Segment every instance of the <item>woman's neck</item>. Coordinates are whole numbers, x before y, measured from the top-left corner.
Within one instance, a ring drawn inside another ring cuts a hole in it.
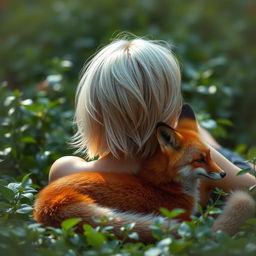
[[[99,170],[100,171],[108,172],[123,173],[127,173],[134,174],[138,173],[141,168],[142,161],[138,159],[128,158],[122,157],[118,159],[113,156],[114,155],[108,154],[104,156],[95,161],[94,162],[94,168]]]

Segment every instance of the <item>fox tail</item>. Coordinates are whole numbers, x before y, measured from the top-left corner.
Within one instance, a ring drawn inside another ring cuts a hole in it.
[[[255,217],[256,209],[256,205],[255,201],[250,194],[244,191],[234,191],[231,195],[223,209],[222,213],[218,216],[213,225],[212,228],[213,231],[221,230],[226,232],[231,236],[238,232],[241,226],[245,224],[246,220]]]
[[[79,201],[68,204],[60,208],[47,206],[40,208],[34,212],[34,216],[35,220],[45,225],[58,227],[63,220],[73,217],[80,218],[81,220],[77,227],[77,231],[83,232],[82,225],[86,223],[95,226],[96,224],[92,217],[93,216],[97,219],[102,219],[103,217],[107,217],[107,221],[103,224],[113,227],[113,232],[117,237],[122,238],[123,236],[121,229],[121,227],[127,224],[135,223],[133,231],[138,233],[140,240],[144,242],[154,242],[155,240],[152,234],[151,226],[156,223],[159,218],[159,215],[149,214],[144,214],[129,212],[121,212],[115,209],[102,207],[92,202],[88,203],[88,202]],[[256,204],[253,198],[247,192],[241,191],[234,191],[227,201],[221,214],[216,219],[212,227],[212,231],[222,230],[226,232],[230,235],[234,235],[246,221],[248,219],[255,217],[256,209]],[[161,225],[163,229],[167,229],[170,230],[170,226],[177,225],[177,221],[163,218]],[[177,235],[175,229],[172,231],[173,235]]]
[[[152,214],[143,214],[128,212],[120,212],[114,209],[109,209],[101,207],[95,204],[90,204],[79,202],[78,205],[71,205],[66,208],[67,213],[70,217],[70,212],[73,208],[80,216],[82,220],[87,220],[87,224],[95,225],[94,221],[92,220],[90,216],[94,216],[100,220],[104,215],[110,219],[106,223],[114,228],[114,232],[118,237],[122,237],[121,231],[121,227],[127,224],[136,223],[133,229],[133,231],[138,233],[141,240],[145,242],[152,242],[155,240],[152,235],[152,231],[150,228],[157,220],[159,216]],[[255,217],[256,211],[256,203],[252,196],[247,192],[238,190],[233,192],[228,199],[221,214],[216,219],[212,227],[212,231],[222,230],[232,236],[239,231],[240,227],[245,224],[246,220]],[[177,221],[164,219],[161,228],[166,229],[172,225],[177,225]],[[178,235],[174,230],[172,235]],[[65,215],[65,211],[61,213]]]
[[[150,227],[154,224],[159,220],[159,215],[149,214],[144,214],[129,212],[121,212],[115,209],[107,208],[102,207],[96,204],[83,202],[78,202],[71,205],[65,207],[59,212],[58,216],[61,221],[70,217],[74,211],[76,217],[81,219],[81,224],[89,224],[94,227],[96,224],[94,219],[92,219],[92,215],[96,219],[102,220],[105,216],[108,219],[104,225],[112,226],[114,234],[119,238],[124,237],[120,228],[128,224],[135,223],[135,225],[132,230],[133,231],[138,233],[139,239],[145,242],[154,242],[155,240],[152,235],[152,231]],[[177,220],[172,220],[170,221],[165,218],[162,218],[162,228],[166,228],[170,225],[177,225]],[[78,232],[79,230],[79,224],[78,226]]]

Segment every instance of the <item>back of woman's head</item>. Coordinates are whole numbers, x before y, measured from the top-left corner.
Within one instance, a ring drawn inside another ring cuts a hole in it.
[[[132,40],[122,39],[117,39],[99,51],[90,61],[86,66],[83,73],[77,90],[76,103],[75,122],[77,126],[77,131],[73,139],[73,144],[78,148],[77,152],[87,152],[89,157],[111,153],[116,157],[125,156],[134,158],[147,158],[155,152],[156,148],[155,128],[158,121],[168,122],[172,126],[176,120],[180,110],[182,102],[182,98],[180,90],[180,73],[179,66],[169,47],[165,44],[158,42],[137,38]]]

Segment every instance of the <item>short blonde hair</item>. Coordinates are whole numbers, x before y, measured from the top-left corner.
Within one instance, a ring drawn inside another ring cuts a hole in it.
[[[182,99],[180,85],[180,71],[178,63],[169,46],[164,42],[148,40],[140,38],[129,39],[117,39],[102,49],[87,63],[81,77],[76,96],[75,124],[77,125],[77,131],[73,138],[73,145],[78,148],[77,152],[86,153],[91,159],[97,155],[101,156],[107,153],[111,153],[114,157],[118,158],[122,155],[126,157],[145,159],[154,153],[156,149],[155,127],[158,121],[168,122],[171,126],[176,121],[180,111],[182,103]]]

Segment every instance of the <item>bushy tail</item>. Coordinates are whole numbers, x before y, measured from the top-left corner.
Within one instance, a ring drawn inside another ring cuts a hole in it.
[[[153,242],[154,240],[150,226],[154,224],[159,216],[152,214],[144,214],[128,212],[121,212],[115,209],[102,207],[92,202],[88,202],[86,196],[80,194],[70,189],[66,195],[62,192],[52,198],[46,197],[42,201],[43,195],[36,200],[34,215],[35,220],[47,226],[60,227],[61,222],[69,218],[80,218],[82,222],[78,224],[78,231],[83,232],[82,225],[86,223],[94,226],[98,225],[92,217],[101,219],[106,216],[110,219],[104,224],[113,227],[113,232],[117,237],[122,238],[121,227],[127,224],[136,223],[133,231],[138,233],[141,241],[146,242]],[[213,231],[221,230],[226,232],[231,235],[234,235],[245,222],[247,219],[255,217],[256,209],[256,204],[253,198],[248,193],[241,191],[236,191],[231,195],[226,204],[221,215],[218,216],[212,227]],[[170,225],[175,225],[178,223],[174,220],[171,222],[167,220],[161,225],[164,229]]]
[[[114,226],[114,232],[117,236],[121,236],[120,229],[123,225],[135,222],[136,224],[133,231],[138,233],[141,241],[148,242],[153,242],[154,240],[150,226],[156,222],[158,216],[152,214],[142,215],[144,214],[126,213],[122,213],[117,211],[117,210],[100,207],[94,204],[79,203],[79,205],[73,205],[69,206],[70,209],[66,209],[69,216],[72,208],[79,209],[80,218],[86,221],[93,226],[95,224],[91,218],[92,215],[100,219],[104,216],[110,217],[111,220],[106,224]],[[256,211],[256,203],[250,194],[244,191],[234,191],[228,199],[226,204],[221,214],[217,218],[214,223],[212,227],[213,231],[221,230],[226,232],[231,236],[238,232],[241,226],[249,219],[255,217]],[[177,222],[174,219],[171,223],[166,220],[163,224],[163,228],[165,228],[169,225],[176,225]],[[64,210],[61,214],[65,214]]]
[[[121,227],[127,224],[135,223],[133,231],[138,233],[140,240],[146,242],[152,242],[154,240],[150,226],[154,224],[159,216],[152,214],[144,214],[129,212],[121,212],[116,209],[102,207],[95,203],[91,199],[71,188],[58,191],[46,189],[42,190],[39,197],[35,202],[34,209],[34,219],[46,226],[60,227],[61,222],[70,218],[80,218],[81,222],[76,227],[78,232],[83,232],[82,224],[89,224],[93,227],[99,225],[92,218],[102,219],[106,216],[109,220],[104,225],[113,226],[113,232],[117,237],[122,238]],[[168,221],[164,221],[163,228],[167,227],[170,222]],[[176,225],[176,220],[172,222]],[[48,196],[53,194],[55,196]]]
[[[104,208],[92,203],[79,202],[65,207],[59,212],[58,217],[59,220],[64,220],[71,217],[81,218],[80,228],[78,224],[78,230],[82,231],[82,224],[86,223],[94,226],[98,225],[93,219],[92,217],[99,219],[106,217],[109,219],[104,225],[113,226],[113,232],[117,237],[122,238],[121,227],[127,224],[135,223],[133,231],[138,233],[140,240],[144,242],[152,242],[155,240],[152,235],[152,231],[149,227],[154,224],[159,216],[152,214],[143,214],[128,212],[120,212],[114,209],[108,208]],[[171,223],[166,221],[163,224],[163,228]],[[172,224],[176,224],[176,221],[172,221]]]
[[[253,198],[247,192],[243,191],[236,191],[231,194],[231,195],[226,204],[224,207],[222,214],[219,215],[215,221],[212,227],[213,232],[214,231],[221,230],[226,232],[230,235],[234,235],[237,231],[238,232],[240,227],[249,219],[255,217],[256,209],[256,204]]]

